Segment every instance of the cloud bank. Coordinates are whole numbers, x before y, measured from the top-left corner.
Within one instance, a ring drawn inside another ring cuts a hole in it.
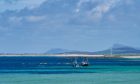
[[[77,4],[77,8],[75,9],[76,13],[80,13],[83,12],[83,9],[85,13],[85,14],[91,18],[95,19],[96,20],[101,19],[104,15],[108,13],[112,10],[114,10],[114,9],[122,4],[126,4],[129,5],[133,3],[133,1],[131,0],[79,0],[79,2]],[[89,9],[87,10],[84,10],[85,6],[86,7],[88,7],[89,5]]]
[[[7,10],[19,10],[20,12],[20,10],[25,8],[32,9],[40,6],[43,2],[48,1],[46,0],[0,0],[0,10],[1,8],[0,12],[3,12]]]

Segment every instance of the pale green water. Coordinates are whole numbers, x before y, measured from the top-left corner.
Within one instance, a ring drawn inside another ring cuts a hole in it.
[[[71,69],[67,67],[63,68],[62,67],[58,69],[55,66],[55,69],[46,69],[40,70],[42,69],[35,70],[37,69],[32,70],[18,70],[16,71],[21,73],[2,73],[0,75],[0,84],[140,84],[140,66],[93,66],[83,69]],[[53,74],[41,73],[42,72],[49,72],[47,71],[51,71],[53,72],[58,71],[62,72],[58,74]],[[67,71],[67,72],[71,71],[73,72],[63,74],[63,71]],[[40,74],[38,73],[34,73],[37,71],[40,72]],[[27,73],[29,71],[30,71],[30,73]],[[11,72],[14,71],[13,69]],[[31,72],[35,72],[33,73],[31,73]],[[28,71],[26,72],[23,71]],[[10,72],[10,70],[8,71]]]

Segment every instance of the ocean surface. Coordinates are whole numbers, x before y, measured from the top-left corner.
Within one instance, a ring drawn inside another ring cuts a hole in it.
[[[43,57],[0,57],[0,84],[140,84],[140,59],[124,59],[104,58],[100,59],[95,58],[89,59],[90,66],[86,67],[82,67],[76,68],[72,67],[71,63],[72,63],[74,59],[61,57],[45,57],[41,56]],[[82,60],[80,57],[78,60],[79,64]]]

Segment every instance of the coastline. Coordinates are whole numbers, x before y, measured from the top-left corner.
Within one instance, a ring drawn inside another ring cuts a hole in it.
[[[0,57],[25,57],[23,56],[28,57],[28,56],[33,57],[43,56],[52,57],[83,57],[96,58],[122,58],[135,59],[140,58],[140,55],[133,55],[135,56],[131,55],[133,56],[129,55],[124,55],[126,56],[120,55],[116,56],[104,55],[96,55],[82,54],[0,54]]]

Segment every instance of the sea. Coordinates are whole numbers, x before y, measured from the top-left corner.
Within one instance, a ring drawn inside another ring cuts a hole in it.
[[[41,56],[33,57],[29,56],[17,57],[16,56],[8,57],[1,56],[0,59],[0,84],[140,84],[140,59],[130,59],[110,58],[89,58],[89,66],[83,67],[78,67],[76,68],[72,66],[73,58],[59,57],[53,57]],[[79,58],[78,60],[79,64],[82,60],[82,58]]]

